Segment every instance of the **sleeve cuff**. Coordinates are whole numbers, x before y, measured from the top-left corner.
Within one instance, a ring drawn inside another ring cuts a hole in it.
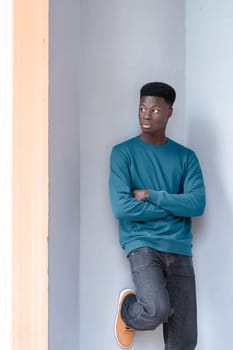
[[[156,197],[157,191],[156,191],[149,189],[148,192],[148,198],[147,200],[152,203],[155,204],[157,204],[156,199]]]
[[[158,205],[162,204],[161,203],[161,199],[162,201],[163,199],[164,198],[166,194],[165,191],[158,191],[149,189],[148,192],[148,202]]]

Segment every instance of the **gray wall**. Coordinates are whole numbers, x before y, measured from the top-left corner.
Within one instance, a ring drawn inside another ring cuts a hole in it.
[[[233,3],[229,0],[221,2],[216,0],[210,1],[199,0],[195,1],[187,1],[186,16],[186,132],[186,143],[196,149],[201,161],[205,177],[207,194],[207,205],[206,212],[203,218],[194,220],[195,239],[194,244],[194,260],[196,269],[198,293],[199,337],[198,349],[212,350],[227,349],[233,348],[232,332],[233,316],[232,310],[233,288],[233,253],[232,249],[233,243],[232,229],[233,225],[233,195],[232,176],[233,168],[232,145],[233,118],[232,107],[233,85],[233,23],[232,19],[233,9]]]
[[[110,350],[119,349],[113,334],[113,328],[119,292],[126,287],[133,287],[129,271],[128,263],[119,245],[117,224],[112,215],[108,195],[109,154],[113,145],[126,138],[137,135],[139,131],[137,116],[139,89],[144,82],[155,80],[167,81],[176,87],[178,96],[174,115],[169,128],[169,136],[183,142],[184,132],[184,57],[185,52],[184,11],[184,1],[171,1],[103,0],[96,1],[86,0],[81,2],[81,54],[80,127],[81,136],[80,163],[81,186],[80,199],[81,233],[80,270],[80,349]],[[134,349],[162,349],[161,328],[154,332],[138,333]]]
[[[49,44],[49,350],[71,350],[78,349],[78,303],[79,287],[78,283],[79,263],[79,179],[80,175],[79,160],[79,75],[78,68],[79,46],[79,1],[75,0],[60,1],[56,0],[50,0]]]

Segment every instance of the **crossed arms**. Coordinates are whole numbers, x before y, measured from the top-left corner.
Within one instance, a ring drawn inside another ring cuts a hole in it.
[[[171,214],[175,216],[186,217],[198,216],[202,215],[205,207],[205,190],[201,170],[197,159],[194,153],[190,155],[184,180],[183,189],[183,193],[179,194],[175,194],[164,191],[157,191],[153,189],[131,189],[130,180],[130,173],[127,160],[125,155],[113,149],[111,156],[111,160],[110,179],[109,183],[110,189],[110,196],[113,212],[115,217],[120,220],[139,221],[150,221],[158,219],[162,219]]]

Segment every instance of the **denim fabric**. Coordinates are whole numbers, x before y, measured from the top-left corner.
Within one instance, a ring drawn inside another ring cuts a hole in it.
[[[165,346],[165,350],[191,350],[195,349],[197,338],[197,329],[195,279],[192,261],[192,257],[183,255],[160,252],[147,247],[143,247],[132,251],[128,256],[129,261],[136,290],[136,295],[128,295],[125,299],[122,306],[122,317],[128,326],[137,330],[150,330],[155,329],[158,325],[163,324],[163,330]]]

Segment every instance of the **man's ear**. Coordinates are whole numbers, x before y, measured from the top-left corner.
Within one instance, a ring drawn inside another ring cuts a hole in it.
[[[173,112],[173,109],[170,105],[168,112],[168,118],[170,118],[171,117]]]

